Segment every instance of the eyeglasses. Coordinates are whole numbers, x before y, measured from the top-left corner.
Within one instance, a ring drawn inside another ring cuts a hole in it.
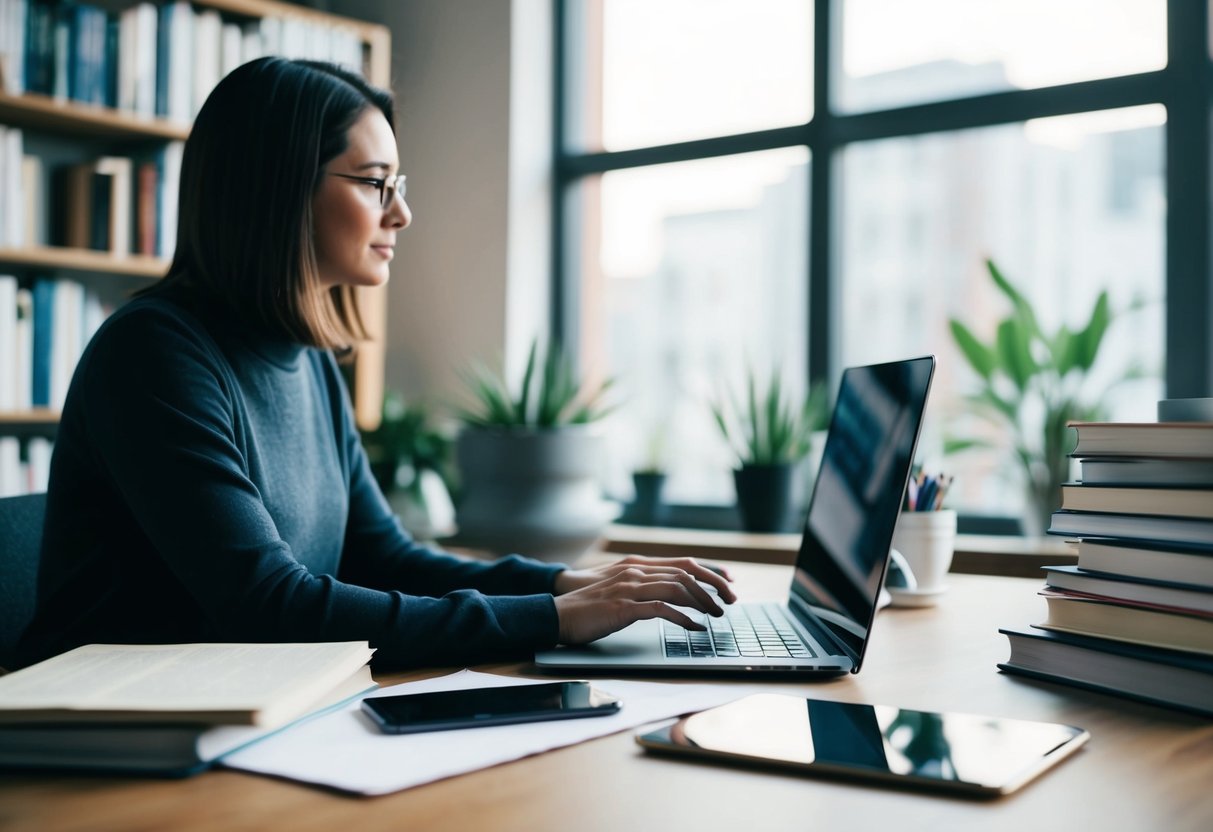
[[[400,174],[384,178],[366,177],[341,173],[329,173],[331,175],[374,186],[379,190],[380,206],[386,210],[390,205],[393,199],[397,194],[403,200],[406,194],[406,175]]]

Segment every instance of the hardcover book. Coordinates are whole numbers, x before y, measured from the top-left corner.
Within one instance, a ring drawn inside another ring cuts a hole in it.
[[[1213,518],[1213,489],[1192,488],[1135,487],[1101,486],[1070,483],[1062,485],[1062,509],[1140,515],[1152,515],[1176,517]]]
[[[1203,487],[1213,489],[1213,459],[1171,458],[1167,459],[1145,458],[1090,457],[1080,459],[1081,480],[1084,485],[1136,485]]]
[[[1213,586],[1213,552],[1199,549],[1186,549],[1111,539],[1088,538],[1072,542],[1078,557],[1078,567],[1084,571],[1204,586]]]
[[[1046,590],[1041,592],[1048,604],[1048,615],[1041,628],[1156,647],[1213,655],[1213,615],[1195,614],[1180,614],[1175,612],[1140,608],[1099,600],[1069,596],[1052,591]]]
[[[1053,514],[1048,534],[1083,537],[1107,537],[1166,543],[1186,544],[1193,547],[1213,548],[1213,520],[1206,519],[1180,518],[1061,510]]]
[[[1088,455],[1190,457],[1213,458],[1213,422],[1112,423],[1106,422],[1070,422],[1078,435],[1077,446],[1071,455],[1080,457]]]
[[[1213,716],[1213,658],[1113,641],[1033,628],[1026,630],[1003,628],[999,631],[1008,637],[1011,649],[1009,660],[997,666],[1005,671],[1182,709],[1206,716]]]

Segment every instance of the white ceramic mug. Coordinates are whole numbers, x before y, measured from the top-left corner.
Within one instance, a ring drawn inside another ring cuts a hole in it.
[[[903,555],[914,575],[919,591],[936,591],[944,588],[944,580],[954,555],[957,524],[956,512],[950,508],[936,511],[916,512],[902,512],[899,517],[891,545]]]

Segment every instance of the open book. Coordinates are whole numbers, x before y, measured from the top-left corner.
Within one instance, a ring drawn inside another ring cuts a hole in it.
[[[94,768],[174,774],[188,774],[232,751],[256,741],[305,716],[325,712],[375,687],[367,664],[373,652],[365,642],[340,643],[136,645],[88,645],[0,678],[0,766]]]

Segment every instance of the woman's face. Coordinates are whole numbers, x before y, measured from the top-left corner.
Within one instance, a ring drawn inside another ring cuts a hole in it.
[[[348,148],[328,163],[312,203],[315,248],[322,286],[377,286],[387,283],[397,232],[411,223],[411,213],[403,198],[393,192],[386,208],[381,204],[381,192],[377,185],[345,177],[381,179],[397,174],[398,158],[394,135],[386,119],[378,109],[370,106],[348,130]]]

